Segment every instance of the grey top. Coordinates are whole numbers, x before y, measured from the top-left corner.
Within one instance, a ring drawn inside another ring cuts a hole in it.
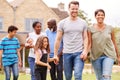
[[[105,55],[111,58],[115,59],[116,57],[116,53],[113,42],[111,38],[112,29],[114,28],[110,27],[112,26],[106,25],[104,30],[103,31],[99,31],[95,28],[94,27],[94,26],[89,27],[88,30],[89,31],[91,32],[92,38],[92,42],[91,46],[92,44],[91,52],[91,56],[92,60],[95,60],[99,58],[100,56]]]
[[[87,25],[85,21],[78,17],[77,20],[73,21],[71,21],[69,17],[67,18],[66,18],[63,20],[59,22],[57,30],[59,30],[63,32],[63,53],[72,53],[79,52],[83,51],[84,46],[83,43],[83,31],[87,31]]]

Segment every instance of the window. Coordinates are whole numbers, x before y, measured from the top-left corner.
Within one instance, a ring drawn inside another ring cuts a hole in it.
[[[42,23],[42,28],[43,26],[43,19],[31,18],[26,18],[25,21],[25,30],[28,32],[34,31],[33,30],[32,24],[36,21],[38,21]]]
[[[4,18],[0,17],[0,31],[3,27],[3,19]]]

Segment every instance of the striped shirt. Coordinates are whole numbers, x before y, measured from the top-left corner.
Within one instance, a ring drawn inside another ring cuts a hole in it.
[[[14,37],[14,38],[9,39],[8,37],[4,37],[0,42],[0,50],[3,50],[2,58],[2,62],[3,66],[8,66],[17,62],[18,62],[18,60],[17,49],[21,47],[20,46],[18,39]]]

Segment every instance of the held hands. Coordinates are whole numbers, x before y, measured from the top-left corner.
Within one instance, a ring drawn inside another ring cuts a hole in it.
[[[57,64],[59,63],[59,60],[58,56],[54,56],[54,63]]]
[[[83,51],[80,56],[80,57],[84,62],[87,58],[87,52]]]

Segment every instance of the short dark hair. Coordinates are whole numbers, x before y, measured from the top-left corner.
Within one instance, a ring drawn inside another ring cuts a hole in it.
[[[68,6],[70,8],[71,3],[72,4],[77,5],[79,6],[79,2],[77,1],[71,1]]]
[[[103,12],[103,13],[105,17],[105,11],[102,9],[97,9],[94,14],[95,16],[99,13],[97,12]]]
[[[56,25],[56,20],[54,19],[50,19],[50,21],[49,19],[47,23],[52,23],[52,25]]]
[[[8,33],[11,32],[15,31],[13,30],[18,30],[18,28],[16,26],[12,25],[8,27]]]
[[[38,21],[35,21],[32,26],[34,29],[35,27],[38,23],[40,23],[40,25],[42,24]]]

